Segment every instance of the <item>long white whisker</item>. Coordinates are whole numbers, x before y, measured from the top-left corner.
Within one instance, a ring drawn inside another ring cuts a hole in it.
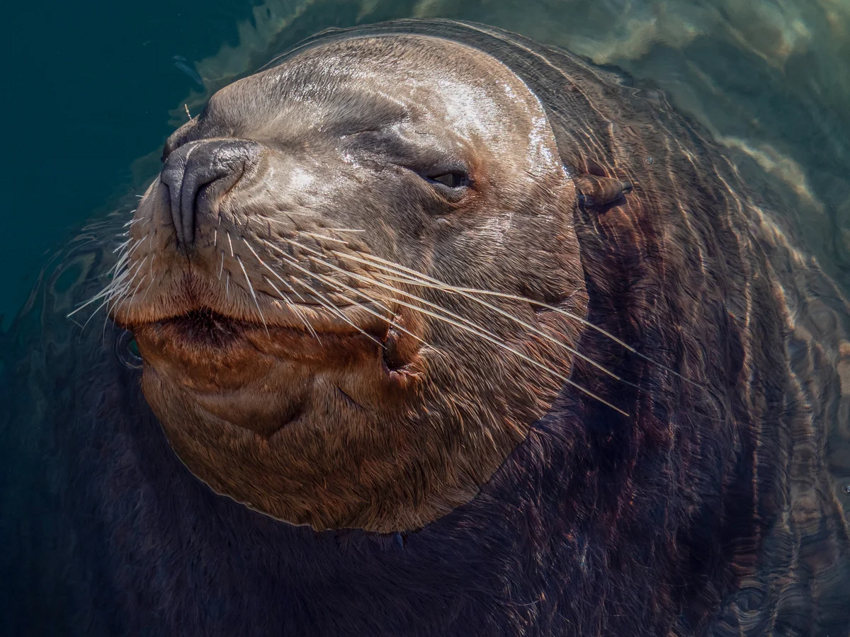
[[[523,360],[549,373],[555,377],[625,416],[629,417],[628,413],[617,407],[596,394],[573,381],[568,377],[529,357],[499,340],[498,337],[478,326],[472,327],[446,317],[413,304],[393,298],[393,302],[437,319],[488,341]],[[465,319],[461,319],[465,322],[471,323]],[[444,313],[450,313],[443,309]]]
[[[265,318],[261,309],[256,295],[252,285],[240,257],[236,255],[236,259],[240,266],[242,270],[249,288],[252,297],[254,301],[258,311],[261,319],[268,335],[269,335],[268,328]]]
[[[343,240],[330,237],[313,232],[305,231],[298,231],[298,234],[302,234],[307,235],[313,237],[324,239],[329,241],[342,244],[347,246],[349,243]]]
[[[295,267],[309,276],[312,276],[325,282],[333,286],[347,290],[356,294],[360,294],[362,292],[341,282],[329,278],[301,267],[293,257],[273,244],[263,241],[270,247],[281,254],[286,259]],[[376,301],[380,307],[390,313],[392,313],[391,309],[385,305]],[[293,241],[297,246],[304,248],[306,247]]]
[[[132,239],[128,239],[120,244],[111,252],[116,253],[122,250],[131,243]]]
[[[105,296],[109,296],[113,294],[117,288],[124,284],[129,274],[125,272],[114,280],[102,290],[87,301],[66,315],[69,318],[83,309],[87,307]]]
[[[110,299],[107,298],[96,308],[84,323],[80,331],[84,331],[86,327],[93,317],[98,314],[99,311],[106,306]]]
[[[606,400],[575,382],[566,376],[527,356],[483,331],[465,325],[415,305],[395,299],[395,302],[447,323],[484,339],[545,371],[566,383],[627,417],[630,415]]]
[[[317,339],[321,344],[321,340],[315,330],[303,315],[299,308],[286,299],[286,297],[269,278],[264,276],[264,281],[270,285],[277,293],[281,299],[286,304],[287,308],[291,309],[306,327],[309,333]]]
[[[126,300],[129,302],[134,298],[140,286],[147,277],[145,273],[139,280],[133,292],[127,298],[126,292],[117,298],[111,308],[108,306],[104,319],[104,324],[102,330],[102,339],[105,335],[105,330],[110,315],[113,310]]]
[[[301,279],[295,279],[295,281],[307,289],[309,293],[316,296],[319,300],[321,305],[339,317],[369,339],[376,343],[379,347],[383,347],[383,344],[373,336],[366,332],[347,317],[332,301]]]
[[[148,258],[147,254],[142,261],[137,264],[134,264],[127,272],[131,277],[124,288],[124,292],[126,295],[126,292],[133,283],[136,277],[141,271]],[[111,297],[117,301],[112,306],[107,308],[107,317],[120,301],[122,295],[115,295]],[[147,276],[148,275],[143,275],[142,280]],[[141,280],[138,283],[141,284]]]
[[[429,311],[417,306],[393,298],[394,302],[420,312],[464,330],[486,340],[524,360],[546,371],[564,382],[625,416],[629,417],[628,413],[619,408],[560,373],[531,358],[502,342],[495,335],[491,336],[479,327],[470,327],[459,322],[450,320],[444,316]],[[306,270],[307,275],[329,281],[331,285],[344,285],[313,272]],[[277,248],[280,252],[285,255],[291,260],[292,258],[284,252]],[[305,247],[292,240],[288,240],[301,247]],[[296,264],[292,264],[300,270],[306,271]],[[344,286],[356,293],[361,293],[349,287]],[[276,248],[272,243],[265,242],[272,247]],[[443,308],[439,308],[444,312],[450,313]],[[462,321],[469,322],[465,319],[459,317]]]
[[[344,320],[348,324],[356,329],[362,334],[382,347],[382,343],[366,332],[354,323],[329,299],[314,289],[308,283],[296,278],[296,282],[308,289],[309,292],[317,297],[322,305]],[[301,267],[292,257],[284,252],[283,254],[290,260],[291,265],[309,276],[316,276],[315,274],[306,269]],[[245,242],[259,260],[263,262],[250,245]]]
[[[333,250],[332,253],[355,261],[363,264],[382,267],[378,264],[383,264],[385,268],[397,274],[414,276],[419,281],[426,281],[437,285],[446,292],[458,294],[486,306],[490,305],[473,295],[478,294],[526,302],[558,313],[574,320],[602,334],[627,350],[641,358],[656,365],[687,382],[696,385],[700,384],[683,376],[677,372],[645,355],[639,352],[612,334],[581,317],[557,307],[553,306],[531,299],[507,293],[453,286],[396,263],[388,261],[367,253],[361,253],[367,260]]]
[[[273,287],[280,297],[296,314],[309,331],[316,339],[320,341],[319,337],[312,326],[302,314],[300,310],[288,301],[283,293],[266,277],[263,278]],[[286,281],[260,257],[250,244],[246,240],[245,244],[254,255],[262,266],[264,267],[283,283],[292,289],[288,282]],[[299,295],[299,298],[304,298]]]
[[[495,306],[476,299],[472,299],[540,336],[555,344],[590,364],[609,376],[628,385],[635,386],[578,351],[572,347],[515,316]],[[484,330],[484,328],[467,319],[448,310],[440,305],[428,301],[418,296],[372,279],[355,274],[338,267],[322,259],[322,263],[327,266],[359,280],[367,282],[414,299],[439,310],[452,317],[476,328]],[[299,247],[315,254],[321,254],[308,247],[295,242]],[[493,338],[499,338],[494,333],[487,331]]]

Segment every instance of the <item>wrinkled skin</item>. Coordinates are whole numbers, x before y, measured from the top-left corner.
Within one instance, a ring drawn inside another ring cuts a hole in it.
[[[841,292],[778,223],[798,199],[740,157],[728,157],[654,91],[568,54],[492,28],[448,22],[402,22],[321,35],[213,98],[209,111],[170,138],[163,169],[132,218],[119,212],[87,228],[48,270],[4,342],[2,437],[2,600],[0,625],[6,634],[155,635],[636,635],[845,635],[850,629],[850,546],[844,486],[850,473],[850,313]],[[81,331],[66,315],[105,286],[117,267],[112,323]],[[525,298],[483,297],[520,323],[459,293],[413,283],[410,269],[458,287],[492,290]],[[477,117],[465,120],[448,98],[471,93]],[[485,328],[514,351],[458,327],[465,319]],[[421,311],[454,313],[454,326]],[[143,360],[131,355],[130,335],[134,332]],[[390,36],[364,50],[362,37]],[[408,268],[387,276],[386,261]],[[319,292],[343,314],[321,307]]]
[[[350,526],[385,532],[417,529],[472,498],[551,404],[570,369],[570,353],[556,344],[574,345],[580,323],[526,302],[482,297],[504,314],[464,298],[378,277],[388,273],[363,262],[364,252],[454,286],[500,291],[584,315],[586,300],[572,218],[576,192],[558,156],[554,134],[537,99],[507,67],[472,48],[431,38],[361,38],[317,47],[214,94],[203,114],[177,131],[165,146],[166,167],[139,204],[130,233],[126,300],[117,303],[112,316],[135,333],[145,365],[143,389],[178,455],[194,473],[217,490],[280,519],[321,529]],[[215,163],[223,176],[198,190],[192,213],[192,181]],[[467,332],[435,318],[441,307],[467,320]],[[227,140],[223,150],[205,151],[219,140]],[[537,362],[537,366],[507,351],[505,346]],[[474,335],[483,327],[491,340]]]

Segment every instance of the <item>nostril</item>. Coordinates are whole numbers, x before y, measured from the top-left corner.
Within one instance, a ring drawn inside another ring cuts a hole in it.
[[[238,140],[212,140],[190,143],[176,150],[167,159],[160,176],[161,182],[168,188],[170,209],[178,244],[185,249],[193,246],[199,213],[215,210],[200,210],[201,195],[210,191],[210,205],[215,206],[214,198],[230,189],[244,174],[246,166],[254,162],[260,147],[254,142]],[[211,185],[221,182],[220,192],[212,192]]]

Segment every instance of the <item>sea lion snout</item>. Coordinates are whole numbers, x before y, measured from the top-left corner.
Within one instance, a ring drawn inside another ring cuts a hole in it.
[[[215,215],[221,198],[234,187],[249,166],[255,163],[260,151],[260,145],[253,141],[228,139],[199,141],[184,145],[168,155],[160,179],[169,191],[168,202],[178,244],[184,251],[194,246],[196,222],[199,214],[207,213]]]

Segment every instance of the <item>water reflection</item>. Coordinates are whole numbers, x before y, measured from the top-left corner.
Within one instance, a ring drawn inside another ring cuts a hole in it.
[[[198,86],[204,87],[204,83],[203,80],[196,70],[189,64],[185,57],[176,54],[172,59],[176,68],[185,74],[195,82]]]

